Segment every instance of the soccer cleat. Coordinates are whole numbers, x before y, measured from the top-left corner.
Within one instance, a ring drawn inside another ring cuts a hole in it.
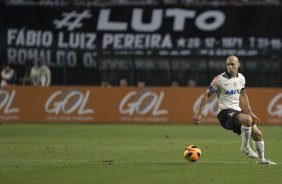
[[[257,161],[258,164],[262,164],[275,165],[279,165],[276,163],[271,161],[271,160],[266,159],[262,158],[264,159],[258,158]]]
[[[243,153],[247,156],[251,158],[258,158],[258,157],[257,153],[250,148],[251,147],[245,148],[241,147],[241,149],[242,153]]]

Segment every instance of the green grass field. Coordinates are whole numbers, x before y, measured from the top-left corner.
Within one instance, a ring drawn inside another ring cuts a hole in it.
[[[1,124],[0,129],[0,184],[7,184],[177,184],[184,183],[215,184],[250,183],[263,184],[267,183],[280,184],[282,180],[282,147],[281,143],[282,137],[282,126],[259,126],[263,133],[266,149],[266,156],[279,164],[278,166],[258,165],[255,161],[244,156],[240,151],[241,137],[216,125],[202,125],[198,126],[188,125],[128,125],[107,125],[73,124]],[[198,162],[192,163],[186,161],[183,156],[184,148],[190,144],[196,144],[202,149],[202,157]]]

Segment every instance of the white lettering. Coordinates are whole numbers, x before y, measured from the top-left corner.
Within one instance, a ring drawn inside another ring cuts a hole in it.
[[[129,92],[121,101],[119,107],[119,112],[123,114],[127,114],[131,116],[135,113],[139,115],[144,115],[150,112],[151,110],[151,115],[154,116],[166,115],[169,112],[165,109],[161,109],[160,111],[160,106],[163,100],[164,96],[164,92],[162,91],[159,96],[154,92],[148,91],[142,94],[137,94],[137,92],[133,91],[134,92]],[[130,99],[134,99],[134,101],[130,103]]]
[[[113,38],[112,34],[104,34],[103,37],[102,47],[103,49],[107,49],[108,46],[112,44],[114,39]]]
[[[64,33],[63,32],[59,32],[58,39],[58,47],[61,48],[68,48],[67,42],[66,44],[64,41]]]
[[[45,47],[50,47],[53,41],[53,34],[49,31],[43,31],[29,30],[25,30],[25,28],[23,28],[20,30],[12,29],[8,30],[7,38],[7,42],[10,47],[12,45],[17,46],[21,46],[38,47],[42,46]]]
[[[96,34],[94,33],[69,33],[69,35],[67,36],[62,32],[60,32],[59,35],[58,44],[59,48],[63,48],[80,49],[95,49]]]
[[[7,60],[8,60],[10,64],[20,65],[24,65],[32,60],[33,60],[39,56],[43,57],[46,62],[46,64],[49,64],[51,61],[51,50],[41,49],[28,49],[18,48],[20,49],[12,48],[7,48]]]
[[[183,31],[185,27],[185,20],[188,18],[194,18],[196,13],[194,10],[185,10],[177,8],[175,9],[168,9],[166,12],[166,16],[168,17],[172,17],[174,18],[173,25],[173,30],[176,31]]]
[[[151,22],[147,23],[144,23],[142,22],[143,12],[145,10],[137,8],[135,9],[134,9],[131,21],[132,29],[136,31],[148,32],[152,32],[158,30],[161,26],[162,20],[163,16],[162,18],[163,11],[161,10],[153,10],[151,18],[152,18]]]
[[[70,52],[60,50],[58,52],[57,50],[56,56],[57,66],[63,66],[67,65],[66,66],[74,68],[76,65],[77,67],[77,56],[75,51],[68,51]]]
[[[17,31],[16,29],[9,29],[7,32],[7,40],[8,46],[12,44],[12,42],[16,39],[16,35]]]
[[[214,10],[211,10],[204,12],[197,17],[195,23],[198,28],[203,31],[213,31],[217,29],[221,26],[222,26],[225,20],[225,15],[220,11]],[[211,19],[215,21],[209,22],[207,21]]]
[[[86,39],[85,37],[86,41],[86,46],[85,44],[86,49],[95,49],[95,45],[96,37],[97,35],[94,33],[86,33]]]
[[[12,103],[14,100],[16,93],[16,92],[14,89],[11,93],[11,96],[7,91],[1,90],[0,91],[0,96],[4,97],[2,98],[0,98],[0,110],[4,108],[3,112],[5,113],[3,114],[7,114],[18,113],[19,111],[19,109],[17,108],[11,108]]]
[[[143,18],[144,20],[144,9],[138,8],[134,8],[132,11],[132,16],[124,18],[123,20],[116,21],[110,20],[111,9],[102,9],[99,14],[98,18],[97,29],[99,31],[127,31],[131,28],[133,30],[137,32],[154,32],[158,30],[163,26],[165,21],[162,20],[165,18],[173,18],[173,27],[170,29],[173,31],[184,31],[187,19],[195,19],[195,25],[199,30],[204,31],[213,31],[221,27],[225,20],[225,14],[218,10],[210,10],[202,12],[200,15],[196,16],[196,10],[191,10],[176,8],[171,8],[165,9],[165,12],[163,13],[164,10],[158,9],[153,9],[150,18],[150,22],[144,23]],[[127,20],[130,19],[130,21]]]
[[[83,54],[83,61],[84,67],[88,68],[92,68],[96,67],[96,59],[95,61],[96,54],[88,52],[87,52]]]
[[[159,34],[125,34],[121,33],[115,34],[109,34],[109,33],[103,35],[103,41],[102,45],[103,49],[107,49],[111,48],[116,49],[135,49],[133,48],[140,49],[149,49],[158,48],[165,49],[172,48],[173,46],[170,34],[167,34],[163,36]]]
[[[66,114],[70,114],[77,110],[77,114],[80,115],[91,114],[95,113],[93,109],[85,109],[85,106],[88,100],[90,94],[89,90],[84,94],[79,91],[71,90],[73,91],[67,91],[63,93],[63,91],[57,91],[52,94],[48,99],[45,104],[45,111],[52,114],[52,113],[57,115],[60,113]]]
[[[109,20],[110,14],[111,9],[101,9],[98,19],[97,30],[102,30],[107,31],[111,30],[120,31],[126,31],[127,29],[127,23],[125,22],[112,22]]]
[[[279,105],[278,101],[281,100],[282,100],[282,95],[282,93],[280,93],[276,95],[270,102],[267,109],[269,114],[270,115],[275,116],[282,117],[282,101],[281,102]]]
[[[36,44],[36,32],[32,30],[30,32],[29,30],[26,34],[27,38],[26,39],[26,46],[32,46]]]

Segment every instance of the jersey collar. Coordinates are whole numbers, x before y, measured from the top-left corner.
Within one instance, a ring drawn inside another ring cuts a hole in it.
[[[232,77],[226,69],[225,73],[228,77],[228,79],[232,78]],[[237,71],[236,77],[240,77],[238,75],[238,73]]]

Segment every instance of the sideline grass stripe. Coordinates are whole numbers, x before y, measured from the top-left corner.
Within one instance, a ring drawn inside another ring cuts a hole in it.
[[[0,162],[40,162],[59,162],[68,163],[66,162],[73,163],[88,163],[92,162],[97,163],[108,163],[129,164],[173,164],[175,163],[180,164],[178,163],[186,164],[190,162],[182,161],[134,161],[116,160],[118,161],[108,160],[101,161],[93,160],[0,160]],[[207,163],[227,164],[245,164],[256,163],[255,161],[243,162],[225,161],[197,161],[197,163]],[[276,162],[277,164],[281,164],[282,162],[278,161],[280,162]],[[192,162],[191,164],[193,164]]]

